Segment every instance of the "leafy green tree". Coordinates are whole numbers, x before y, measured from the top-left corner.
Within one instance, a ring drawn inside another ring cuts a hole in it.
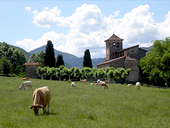
[[[51,41],[49,40],[48,39],[45,52],[44,61],[44,66],[55,67],[55,58],[53,45]]]
[[[108,78],[112,80],[115,78],[115,74],[113,70],[109,70],[107,74],[107,78]]]
[[[82,75],[84,72],[84,75],[86,79],[90,79],[91,78],[91,74],[90,73],[92,72],[92,68],[86,67],[85,66],[82,70],[83,72]],[[83,70],[84,70],[85,71],[83,71]]]
[[[81,76],[81,70],[79,68],[75,68],[74,73],[74,78],[79,79]]]
[[[164,85],[163,83],[165,82],[170,83],[170,70],[169,66],[170,58],[170,38],[166,38],[165,40],[157,40],[153,43],[153,47],[150,49],[148,50],[150,51],[145,57],[140,60],[139,65],[142,70],[142,73],[146,76],[149,81],[152,81],[153,84],[159,84],[159,86]],[[159,82],[161,81],[162,83]]]
[[[89,49],[86,49],[84,53],[83,62],[83,67],[88,67],[92,68],[93,67],[92,64],[91,57]]]
[[[3,74],[7,74],[6,75],[10,73],[12,70],[12,65],[10,61],[5,57],[5,56],[1,58],[0,61],[0,71],[3,71]]]
[[[57,57],[56,66],[57,67],[61,66],[59,65],[64,65],[64,62],[63,57],[60,53]]]
[[[43,67],[44,65],[44,56],[45,54],[43,50],[41,50],[41,51],[37,53],[37,55],[33,53],[32,54],[30,57],[31,58],[27,61],[30,62],[38,62],[39,63],[39,67]]]
[[[61,79],[61,77],[60,68],[56,68],[56,74],[55,74],[57,78],[59,78],[60,81]]]
[[[49,67],[47,66],[42,68],[41,67],[41,72],[44,79],[44,75],[45,77],[48,76],[48,72],[47,71]]]
[[[16,48],[12,47],[9,47],[11,46],[6,43],[4,42],[0,44],[0,59],[4,56],[11,62],[12,66],[12,71],[10,71],[16,74],[18,74],[25,71],[25,67],[24,64],[26,61],[26,59],[24,53],[20,50]]]
[[[74,75],[75,67],[71,67],[70,72],[70,76],[73,77],[74,77]]]
[[[52,68],[54,67],[50,68],[47,68],[47,74],[50,76],[50,80],[52,80],[52,76],[56,74],[56,68]]]
[[[105,73],[103,69],[98,69],[98,76],[101,80],[105,75]]]
[[[71,69],[67,69],[67,73],[70,81],[71,74],[71,72],[72,74]]]
[[[42,68],[41,67],[37,67],[37,74],[41,75],[41,79],[43,79],[43,75]]]

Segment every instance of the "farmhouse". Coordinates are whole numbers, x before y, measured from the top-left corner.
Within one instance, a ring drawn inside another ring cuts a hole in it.
[[[111,37],[106,40],[105,39],[106,45],[106,60],[102,63],[97,65],[97,68],[101,68],[105,70],[106,66],[107,67],[121,68],[122,67],[126,69],[130,68],[131,70],[131,72],[127,79],[127,81],[135,82],[139,80],[140,79],[138,63],[139,63],[139,60],[145,56],[147,51],[143,49],[139,48],[139,45],[136,45],[128,48],[122,49],[123,43],[123,39],[119,38],[117,35],[113,34]]]

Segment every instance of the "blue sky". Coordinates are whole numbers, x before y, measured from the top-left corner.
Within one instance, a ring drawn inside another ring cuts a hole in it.
[[[94,58],[105,57],[105,44],[104,40],[110,37],[113,33],[123,39],[123,48],[133,46],[139,44],[140,47],[147,47],[152,45],[152,41],[159,39],[163,40],[167,37],[170,37],[170,1],[155,1],[151,0],[147,1],[129,1],[123,0],[119,1],[115,0],[83,1],[84,0],[78,1],[79,0],[67,1],[69,0],[61,1],[62,0],[54,1],[55,0],[47,1],[46,0],[40,1],[27,0],[23,1],[18,0],[16,1],[5,1],[0,1],[1,8],[0,9],[0,30],[0,42],[5,42],[9,44],[17,46],[29,51],[42,46],[46,44],[49,39],[53,42],[54,48],[60,51],[70,53],[75,55],[79,57],[82,57],[86,49],[90,49],[91,57]]]

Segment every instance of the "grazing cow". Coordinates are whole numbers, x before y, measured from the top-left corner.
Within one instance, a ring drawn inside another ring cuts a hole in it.
[[[107,87],[106,82],[102,81],[98,81],[98,85],[99,83],[101,89],[101,86],[104,86],[104,90],[106,87],[108,90],[108,85]]]
[[[46,112],[46,107],[48,104],[48,114],[49,112],[49,108],[51,97],[51,93],[48,87],[44,86],[46,87],[43,87],[35,89],[34,94],[33,92],[33,96],[34,104],[28,108],[32,109],[33,107],[34,114],[37,115],[38,115],[39,109],[40,108],[44,109],[43,110],[44,115]],[[41,105],[43,106],[40,106]]]
[[[82,83],[86,84],[87,80],[85,79],[81,80]]]
[[[134,86],[132,84],[128,84],[127,86]]]
[[[141,86],[140,82],[136,82],[136,85],[139,90],[140,88],[140,84]]]
[[[72,87],[76,87],[75,83],[73,81],[71,84]]]
[[[29,87],[28,91],[30,88],[30,86],[32,90],[32,82],[30,81],[25,81],[24,83],[23,81],[19,88],[21,90],[23,87],[25,91],[25,87]]]
[[[97,82],[96,86],[98,86],[100,83],[100,79],[98,79]]]
[[[30,77],[27,77],[23,78],[23,80],[28,80],[29,78]]]

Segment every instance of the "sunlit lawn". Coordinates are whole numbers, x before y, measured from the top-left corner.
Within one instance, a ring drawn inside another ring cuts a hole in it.
[[[14,77],[2,77],[1,75],[0,80],[0,128],[7,128],[11,127],[16,128],[22,127],[21,128],[41,127],[46,128],[46,127],[53,128],[116,128],[138,128],[136,127],[145,128],[166,128],[170,127],[170,90],[166,89],[147,87],[142,87],[139,91],[135,86],[131,87],[127,87],[126,85],[108,84],[109,89],[100,88],[97,86],[91,85],[88,82],[86,85],[79,82],[75,82],[77,87],[73,89],[68,81],[55,81],[35,79],[30,79],[33,83],[33,90],[28,90],[27,87],[25,91],[18,88],[23,81],[22,78]],[[39,116],[35,116],[32,110],[28,108],[33,102],[32,96],[34,89],[43,86],[48,86],[51,91],[52,97],[50,105],[50,113],[44,115],[42,110],[39,111]]]

